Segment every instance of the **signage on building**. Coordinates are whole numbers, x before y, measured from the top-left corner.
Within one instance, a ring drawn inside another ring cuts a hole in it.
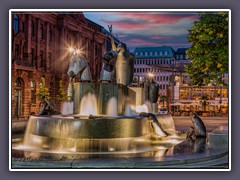
[[[179,100],[179,87],[178,86],[174,86],[174,100]]]

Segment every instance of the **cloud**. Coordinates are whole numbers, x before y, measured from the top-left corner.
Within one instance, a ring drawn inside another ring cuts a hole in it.
[[[119,40],[127,44],[130,49],[134,49],[134,47],[141,46],[157,46],[168,45],[174,47],[189,47],[190,45],[187,40],[188,31],[192,26],[192,22],[198,18],[197,13],[193,12],[99,12],[101,13],[95,12],[95,14],[91,14],[92,18],[98,21],[98,23],[107,29],[107,25],[113,25],[113,34],[118,36]]]
[[[144,46],[142,45],[147,46],[160,46],[161,44],[162,43],[151,42],[153,41],[148,41],[140,39],[132,39],[128,41],[127,40],[127,45],[132,46]]]
[[[199,17],[195,14],[185,13],[170,13],[150,12],[112,12],[112,16],[115,16],[115,18],[111,20],[109,19],[103,18],[102,21],[107,24],[111,24],[117,28],[121,30],[126,30],[130,28],[134,30],[139,30],[152,27],[154,26],[171,25],[179,22],[183,20],[189,21],[191,22],[197,19]]]
[[[150,27],[147,21],[143,20],[135,20],[127,19],[115,21],[104,19],[102,21],[107,24],[112,24],[114,28],[115,28],[119,31],[124,30],[139,30],[148,29]]]
[[[193,21],[197,19],[198,17],[197,13],[178,12],[113,12],[113,15],[119,16],[125,19],[127,18],[128,19],[143,20],[147,21],[152,25],[161,25],[172,24],[184,19],[186,20]]]

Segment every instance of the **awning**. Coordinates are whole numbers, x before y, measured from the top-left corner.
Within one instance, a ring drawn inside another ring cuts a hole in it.
[[[176,106],[187,105],[182,103],[176,102],[169,105],[172,106]]]

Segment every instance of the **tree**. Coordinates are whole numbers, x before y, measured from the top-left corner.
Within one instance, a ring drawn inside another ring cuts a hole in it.
[[[220,85],[226,85],[222,79],[222,75],[225,73],[228,73],[228,18],[228,12],[208,12],[199,14],[199,19],[193,23],[193,27],[189,31],[188,41],[192,43],[192,45],[187,51],[187,55],[191,60],[191,64],[187,65],[186,70],[192,80],[192,84],[200,86],[205,85],[210,83],[214,83]]]
[[[209,98],[205,95],[203,95],[201,99],[201,101],[202,99],[201,104],[203,108],[203,111],[206,111],[207,101]]]
[[[46,86],[45,78],[43,77],[42,76],[41,81],[39,92],[36,93],[36,95],[39,100],[42,100],[43,96],[47,99],[45,100],[50,100],[50,95],[49,90]]]
[[[168,96],[164,95],[160,95],[160,102],[163,102],[163,108],[164,106],[164,105],[165,100],[168,104]]]
[[[60,93],[56,96],[56,100],[62,102],[66,100],[67,100],[68,96],[67,98],[67,93],[64,88],[63,85],[63,83],[61,79],[59,82],[59,89],[58,93]]]

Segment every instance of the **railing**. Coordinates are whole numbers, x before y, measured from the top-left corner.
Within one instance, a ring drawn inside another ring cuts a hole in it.
[[[33,63],[29,63],[28,61],[22,60],[16,60],[13,62],[17,65],[29,67],[33,67]]]

